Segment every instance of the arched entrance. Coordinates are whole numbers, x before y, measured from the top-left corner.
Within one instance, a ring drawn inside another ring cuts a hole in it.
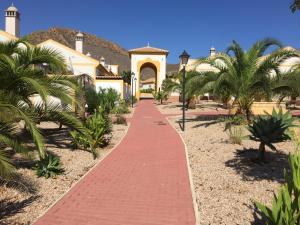
[[[145,62],[141,67],[139,72],[140,76],[139,86],[140,92],[140,98],[153,98],[152,92],[155,91],[157,91],[157,73],[158,69],[157,68],[154,64],[150,62]]]
[[[160,49],[151,47],[148,44],[148,46],[140,48],[129,50],[129,54],[131,59],[131,71],[134,75],[136,79],[136,85],[132,84],[134,87],[133,94],[139,99],[144,96],[141,94],[141,90],[151,87],[157,92],[161,86],[162,82],[166,77],[166,58],[168,54],[167,50]]]

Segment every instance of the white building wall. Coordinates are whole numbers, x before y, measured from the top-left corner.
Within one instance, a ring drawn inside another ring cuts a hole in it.
[[[40,47],[44,47],[52,49],[57,51],[64,57],[65,61],[66,64],[69,70],[73,71],[75,75],[86,74],[90,75],[94,79],[96,74],[95,66],[96,68],[96,63],[91,63],[91,61],[87,58],[74,53],[74,52],[62,47],[61,47],[53,42],[45,42],[40,45]]]

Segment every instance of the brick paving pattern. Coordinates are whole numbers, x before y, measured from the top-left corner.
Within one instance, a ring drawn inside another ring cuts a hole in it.
[[[133,225],[195,225],[195,218],[186,162],[184,147],[180,137],[153,104],[150,99],[139,102],[133,117],[127,134],[119,146],[84,178],[77,184],[59,201],[42,216],[35,224],[40,225]]]

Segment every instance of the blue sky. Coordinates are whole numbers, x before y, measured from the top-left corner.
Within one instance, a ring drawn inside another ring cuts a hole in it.
[[[37,30],[44,30],[50,27],[65,27],[77,29],[94,34],[117,43],[127,49],[145,46],[149,40],[151,46],[167,49],[171,52],[168,58],[168,63],[177,63],[179,54],[185,49],[194,57],[204,56],[208,54],[209,49],[212,45],[219,51],[223,50],[234,40],[238,41],[243,47],[247,48],[257,40],[266,37],[273,37],[278,39],[284,44],[300,48],[300,13],[292,14],[289,9],[290,0],[254,0],[250,1],[242,0],[187,0],[183,1],[175,0],[120,0],[116,1],[110,0],[86,0],[82,1],[68,0],[12,0],[21,13],[21,34],[24,35]],[[0,9],[4,14],[4,10],[13,2],[10,0],[0,0]],[[4,15],[0,18],[2,30],[4,27]]]

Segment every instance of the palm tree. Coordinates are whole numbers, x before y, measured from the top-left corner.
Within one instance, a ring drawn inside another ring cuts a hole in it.
[[[66,104],[72,104],[74,100],[74,94],[78,86],[76,79],[63,74],[66,70],[63,58],[58,52],[45,48],[35,47],[22,40],[0,43],[0,124],[12,124],[15,126],[18,122],[23,121],[27,130],[29,130],[37,148],[40,157],[45,158],[44,139],[37,127],[36,123],[42,120],[58,121],[82,131],[84,131],[83,124],[68,112],[63,112],[58,106],[54,106],[50,99],[55,98]],[[1,139],[1,135],[8,137],[13,137],[4,126],[0,126],[0,140],[1,150],[0,165],[7,165],[0,167],[1,174],[6,174],[6,168],[11,168],[7,156],[3,155],[3,150],[7,146],[13,147],[14,151],[22,148],[17,148],[17,144],[12,145],[13,142],[6,142]],[[34,103],[34,99],[37,99],[37,95],[40,99],[38,103]],[[45,72],[44,65],[48,66]]]
[[[276,93],[279,97],[280,101],[286,98],[286,97],[290,97],[294,99],[298,96],[300,96],[300,75],[299,77],[300,71],[300,65],[296,64],[288,71],[283,74],[282,75],[279,79],[275,80],[274,79],[273,89],[274,93]]]
[[[169,77],[164,80],[162,84],[162,91],[167,92],[165,93],[169,94],[173,92],[177,92],[180,93],[181,96],[182,92],[182,85],[183,87],[182,79],[183,75],[182,72],[178,72],[180,73],[176,73]],[[193,78],[194,77],[201,75],[199,72],[195,71],[187,71],[186,74],[186,86],[185,91],[186,89],[186,95],[187,107],[188,109],[191,102],[191,101],[195,95],[197,95],[198,92],[197,85],[189,85],[189,80]]]
[[[9,179],[13,173],[15,169],[15,168],[11,160],[10,155],[7,148],[10,147],[8,148],[14,149],[15,152],[20,153],[25,153],[29,150],[16,138],[17,131],[17,127],[14,123],[10,122],[5,122],[1,121],[0,124],[0,178]]]
[[[121,76],[124,82],[128,84],[131,84],[131,76],[135,74],[134,73],[130,71],[123,71],[121,74]]]
[[[220,97],[221,96],[231,97],[235,100],[233,104],[238,108],[237,113],[245,114],[249,122],[250,119],[251,111],[251,107],[254,101],[257,99],[271,100],[273,92],[273,86],[274,80],[279,79],[281,75],[279,67],[284,61],[290,58],[300,56],[297,52],[291,49],[287,49],[281,48],[282,45],[276,40],[268,38],[257,42],[247,51],[244,51],[238,43],[234,41],[228,48],[226,53],[219,54],[212,58],[200,59],[197,63],[207,63],[214,67],[219,72],[207,72],[195,77],[191,78],[189,86],[190,85],[195,87],[197,84],[198,93],[204,93],[210,91],[215,95]],[[263,54],[273,45],[278,48],[267,55]]]
[[[293,13],[298,10],[300,9],[300,0],[293,0],[292,4],[290,5],[290,9]]]

